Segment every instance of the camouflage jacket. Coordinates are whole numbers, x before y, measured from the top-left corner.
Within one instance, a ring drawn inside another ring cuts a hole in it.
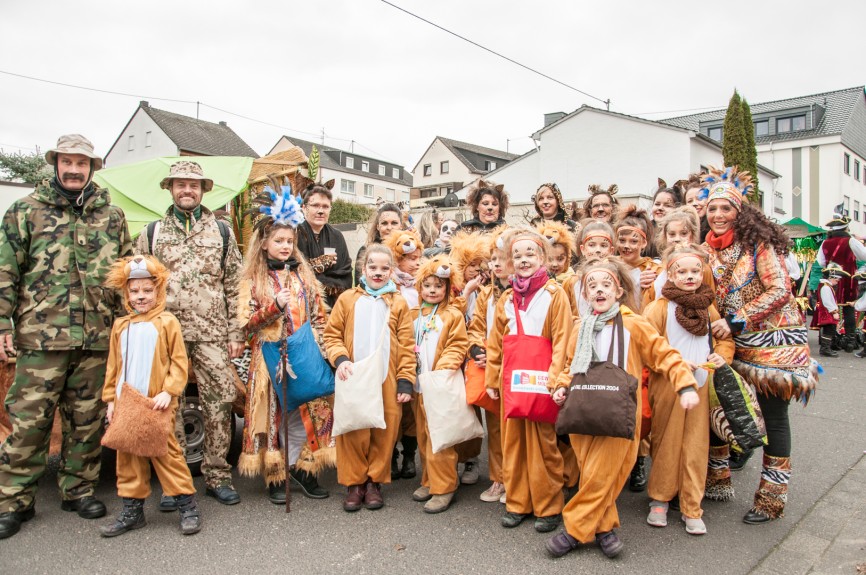
[[[234,235],[230,234],[224,270],[221,264],[223,249],[223,241],[216,220],[211,211],[202,206],[201,218],[193,224],[188,234],[174,213],[174,207],[170,206],[159,226],[154,254],[171,272],[167,288],[167,310],[173,313],[180,321],[185,341],[245,341],[237,317],[237,306],[239,283],[242,267],[242,260]],[[143,232],[137,239],[136,253],[145,254],[152,253]]]
[[[120,294],[102,286],[110,266],[120,257],[131,255],[132,246],[123,210],[111,204],[108,190],[98,188],[86,202],[80,216],[76,215],[68,201],[51,188],[49,180],[45,180],[27,197],[17,200],[7,211],[0,227],[0,335],[14,333],[17,347],[34,350],[65,350],[77,348],[106,351],[115,314],[123,315]]]

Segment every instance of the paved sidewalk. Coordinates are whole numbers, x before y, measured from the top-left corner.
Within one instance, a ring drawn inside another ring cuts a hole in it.
[[[758,565],[752,572],[753,575],[796,575],[800,574],[829,575],[855,575],[866,572],[866,456],[862,456],[822,498],[818,500],[782,541]]]

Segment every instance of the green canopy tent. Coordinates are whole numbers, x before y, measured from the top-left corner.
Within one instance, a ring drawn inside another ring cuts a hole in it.
[[[782,224],[788,234],[792,238],[801,238],[825,234],[827,230],[821,227],[812,225],[800,218],[795,217]]]
[[[121,208],[125,213],[131,235],[136,236],[148,223],[161,219],[172,202],[171,193],[160,188],[159,182],[169,174],[169,169],[172,164],[183,159],[192,160],[200,164],[206,177],[214,180],[214,186],[212,190],[204,194],[202,204],[211,210],[222,209],[246,189],[253,159],[249,157],[203,157],[162,157],[100,170],[94,176],[94,182],[110,191],[113,204]]]

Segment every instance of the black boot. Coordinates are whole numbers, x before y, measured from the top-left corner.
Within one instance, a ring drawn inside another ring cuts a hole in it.
[[[329,497],[329,492],[319,485],[315,476],[309,472],[292,468],[290,471],[290,475],[293,481],[299,486],[306,497],[316,499],[323,499]]]
[[[200,513],[197,507],[196,499],[194,494],[182,495],[176,497],[178,508],[180,515],[180,528],[183,535],[189,535],[197,533],[202,529],[202,522]]]
[[[834,351],[831,346],[832,339],[824,336],[819,336],[819,353],[821,356],[830,357],[834,358],[839,356],[838,352]]]
[[[856,348],[856,340],[854,336],[848,335],[844,335],[841,340],[840,345],[845,352],[849,353],[853,352]]]
[[[645,457],[638,456],[630,476],[629,483],[629,489],[634,492],[641,492],[646,489],[647,481],[647,476],[645,464]]]
[[[401,471],[399,463],[400,452],[396,444],[392,452],[391,467],[391,479],[395,480],[400,478]]]
[[[407,479],[415,478],[416,474],[415,456],[418,444],[417,437],[404,435],[401,441],[403,448],[403,453],[402,468],[400,473],[400,477]]]
[[[117,519],[111,524],[100,527],[100,534],[104,537],[112,537],[120,535],[130,530],[138,529],[145,526],[146,522],[143,510],[144,499],[123,498],[123,507]]]
[[[0,513],[0,539],[11,537],[17,533],[20,529],[21,523],[25,522],[31,519],[35,516],[35,507],[32,506],[22,511],[17,511]]]
[[[285,482],[282,481],[275,484],[270,482],[268,485],[268,498],[270,502],[279,505],[285,505],[286,499]]]
[[[753,450],[749,450],[740,452],[734,451],[736,450],[731,450],[729,460],[729,466],[732,471],[742,469],[753,454]]]

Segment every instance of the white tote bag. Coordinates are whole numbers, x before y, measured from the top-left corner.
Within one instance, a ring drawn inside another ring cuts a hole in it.
[[[382,358],[385,332],[389,329],[389,318],[386,318],[379,340],[372,354],[364,359],[353,363],[352,373],[345,381],[335,378],[335,390],[333,414],[334,420],[332,433],[334,437],[360,429],[386,429],[382,388],[386,375]]]
[[[454,370],[437,370],[417,375],[423,399],[429,433],[433,454],[459,443],[484,436],[483,429],[472,407],[467,404],[464,377],[461,369]]]

